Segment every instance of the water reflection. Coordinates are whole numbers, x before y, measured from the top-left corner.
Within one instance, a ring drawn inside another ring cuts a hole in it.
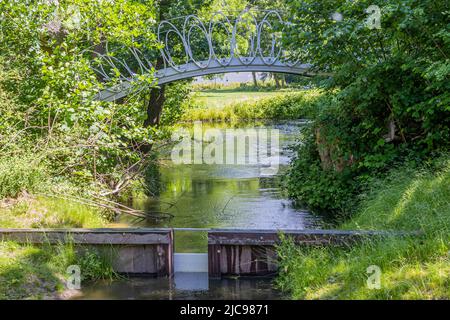
[[[221,280],[208,279],[207,274],[203,273],[184,273],[175,275],[174,279],[158,278],[132,278],[120,281],[110,282],[105,281],[96,283],[83,289],[82,294],[78,299],[93,299],[98,300],[107,299],[109,300],[118,299],[124,300],[135,299],[168,300],[175,299],[179,300],[212,299],[235,299],[252,300],[281,299],[285,298],[281,293],[273,289],[272,279],[260,278],[220,279]]]
[[[214,165],[174,165],[163,155],[158,165],[148,168],[146,181],[150,195],[132,200],[132,207],[150,212],[167,212],[174,216],[172,220],[158,221],[142,221],[137,223],[127,216],[120,217],[118,223],[122,226],[213,228],[231,227],[253,229],[294,229],[317,228],[321,222],[307,212],[294,208],[292,204],[281,191],[282,175],[262,176],[260,166]],[[99,282],[83,287],[81,299],[282,299],[282,294],[273,288],[272,280],[264,279],[246,278],[211,280],[206,273],[176,273],[174,279],[156,278],[132,278],[121,281],[109,282]],[[293,122],[266,126],[280,130],[280,174],[285,170],[292,155],[288,146],[293,143],[301,127],[301,123]],[[175,231],[175,252],[207,252],[207,237],[205,232]],[[214,128],[226,129],[226,124],[212,124]]]
[[[261,176],[261,165],[210,165],[204,164],[176,165],[171,162],[166,154],[157,166],[149,168],[147,181],[151,195],[144,198],[133,199],[132,207],[150,212],[166,212],[174,215],[173,219],[158,221],[142,221],[138,223],[125,216],[121,218],[120,223],[131,226],[159,227],[226,228],[230,227],[254,229],[301,229],[317,227],[318,220],[307,212],[294,208],[291,202],[282,193],[280,186],[282,182],[282,173],[286,168],[291,157],[289,146],[293,143],[301,128],[301,123],[291,122],[286,124],[265,125],[264,128],[279,130],[281,155],[280,160],[280,174],[273,176]],[[175,240],[177,252],[204,252],[206,248],[206,235],[199,233],[186,233],[177,232]],[[225,130],[224,124],[210,124],[206,129],[212,127]]]

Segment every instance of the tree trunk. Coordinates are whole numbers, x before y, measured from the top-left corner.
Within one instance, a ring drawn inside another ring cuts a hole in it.
[[[160,88],[152,88],[150,92],[150,97],[149,101],[147,105],[147,118],[144,122],[144,127],[155,126],[159,125],[165,99],[165,85],[161,85]]]
[[[165,85],[161,85],[159,88],[152,88],[150,91],[150,97],[146,107],[146,111],[147,117],[143,124],[145,128],[152,126],[158,126],[160,122],[162,112],[165,99]],[[159,4],[159,21],[163,21],[165,19],[164,14],[167,11],[170,4],[170,0],[161,0]],[[146,144],[139,147],[142,153],[148,154],[152,148],[152,144]],[[164,66],[164,62],[162,57],[158,57],[155,64],[155,69],[157,70]]]
[[[150,98],[146,108],[147,118],[144,122],[144,127],[155,126],[159,125],[165,99],[165,85],[161,85],[160,88],[152,88],[150,92]],[[170,0],[161,0],[159,4],[159,21],[163,21],[165,18],[165,13],[168,9],[170,4]],[[158,57],[155,65],[155,69],[158,70],[164,66],[164,62],[162,57]]]
[[[253,82],[255,88],[258,87],[257,79],[256,77],[256,73],[254,72],[252,72]]]
[[[280,82],[277,74],[275,72],[273,75],[275,82],[277,90],[278,89],[280,88]]]

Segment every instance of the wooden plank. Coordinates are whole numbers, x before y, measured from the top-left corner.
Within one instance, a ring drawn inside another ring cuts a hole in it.
[[[169,242],[166,244],[158,244],[156,247],[156,264],[157,272],[158,276],[167,276],[172,277],[174,273],[174,257],[173,230],[170,230],[169,237]]]
[[[255,246],[247,245],[243,246],[237,245],[211,245],[209,252],[209,276],[212,278],[219,278],[223,275],[258,276],[273,274],[277,271],[276,253],[274,248],[270,246]]]
[[[417,235],[418,233],[375,231],[317,230],[249,230],[227,229],[212,229],[208,233],[209,271],[211,277],[218,278],[224,275],[268,275],[277,272],[278,264],[275,246],[281,242],[280,234],[290,237],[298,244],[303,245],[323,246],[324,245],[350,245],[366,238],[390,236]]]
[[[209,277],[212,278],[220,278],[221,274],[220,265],[220,260],[221,254],[220,245],[210,244],[212,245],[208,245],[208,269]]]
[[[116,229],[113,228],[109,229],[0,229],[0,241],[15,241],[21,243],[33,243],[31,244],[47,243],[54,244],[63,242],[71,242],[75,244],[108,244],[112,245],[129,244],[167,244],[171,243],[171,229],[152,229],[148,228],[136,229]]]
[[[20,243],[43,244],[56,244],[70,242],[76,244],[78,250],[86,250],[89,248],[96,250],[110,258],[114,270],[119,273],[136,274],[155,274],[159,276],[173,276],[173,233],[172,229],[161,229],[141,228],[119,229],[106,229],[0,229],[0,241],[15,241]]]
[[[251,273],[252,268],[252,247],[250,246],[241,246],[241,251],[239,257],[239,273],[247,274]]]
[[[377,237],[399,235],[400,233],[369,231],[355,231],[333,230],[228,230],[212,229],[208,234],[208,244],[231,245],[252,245],[273,246],[280,242],[280,233],[293,238],[296,243],[315,245],[338,244],[346,244],[361,240],[368,237]]]
[[[116,249],[117,251],[117,255],[113,261],[112,262],[113,268],[116,272],[128,274],[129,273],[134,273],[134,266],[133,261],[134,251],[134,247],[130,246],[121,246]]]
[[[173,229],[171,229],[169,235],[169,242],[166,246],[166,268],[164,274],[166,276],[173,277],[175,268],[174,265],[174,251],[175,246],[174,241],[174,234]]]

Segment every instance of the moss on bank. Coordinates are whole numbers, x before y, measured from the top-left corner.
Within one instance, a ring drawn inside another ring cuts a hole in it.
[[[450,299],[450,158],[446,156],[436,160],[437,165],[419,170],[412,168],[397,168],[386,178],[374,183],[371,191],[363,202],[358,213],[351,219],[340,226],[341,229],[423,231],[423,236],[407,237],[390,237],[379,240],[367,241],[348,249],[326,248],[307,249],[297,247],[287,239],[279,249],[282,267],[278,282],[279,287],[290,292],[295,299]],[[369,289],[367,283],[368,278],[367,267],[375,265],[381,268],[381,289]]]

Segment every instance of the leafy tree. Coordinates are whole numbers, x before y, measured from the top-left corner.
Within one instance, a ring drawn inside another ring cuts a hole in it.
[[[33,1],[23,0],[11,2],[1,0],[0,5],[0,27],[1,33],[0,54],[0,92],[9,98],[10,103],[1,108],[0,140],[16,144],[25,141],[29,143],[27,153],[39,153],[56,172],[85,181],[97,181],[113,187],[123,171],[132,164],[140,161],[139,145],[152,143],[155,130],[142,128],[145,115],[142,111],[142,102],[130,101],[124,105],[95,101],[93,97],[102,85],[90,64],[95,58],[95,52],[101,52],[106,49],[104,43],[108,42],[120,48],[134,44],[136,39],[145,44],[147,49],[156,51],[159,47],[153,29],[156,22],[153,0],[133,1],[122,0],[112,1],[105,0],[97,1],[78,0],[64,1]],[[7,137],[17,130],[16,140],[12,142]]]
[[[308,161],[299,158],[294,164],[291,176],[291,194],[306,203],[308,195],[301,184],[306,180],[308,185],[313,185],[320,179],[336,180],[331,177],[350,173],[353,182],[347,197],[341,198],[340,204],[361,189],[361,183],[377,172],[382,172],[395,162],[407,158],[424,158],[438,150],[447,149],[450,139],[449,60],[448,3],[444,1],[393,0],[389,1],[339,1],[287,0],[292,22],[285,36],[286,47],[302,62],[312,63],[317,69],[333,74],[322,82],[331,94],[329,101],[324,103],[310,133],[315,138],[308,141],[314,147],[302,146],[299,153],[305,157],[305,149],[309,148]],[[315,199],[335,194],[334,183],[330,182],[311,191]],[[378,11],[373,5],[377,5],[380,10],[380,29],[373,19]],[[315,177],[307,172],[318,163]],[[334,203],[325,210],[344,206]],[[322,207],[320,201],[315,201],[315,206]]]

